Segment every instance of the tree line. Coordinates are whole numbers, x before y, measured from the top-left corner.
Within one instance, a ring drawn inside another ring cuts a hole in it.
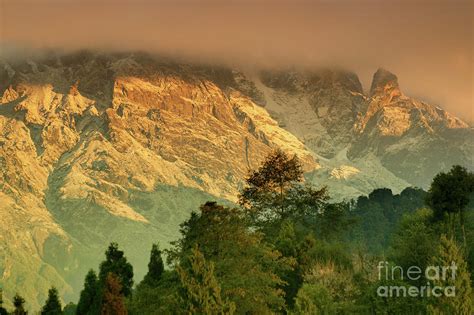
[[[245,187],[240,191],[238,206],[228,207],[212,202],[205,203],[180,226],[181,237],[163,251],[156,243],[151,248],[148,272],[140,283],[134,285],[133,268],[117,243],[111,243],[97,272],[92,269],[87,273],[77,306],[71,303],[62,309],[57,289],[51,288],[41,314],[117,315],[128,314],[414,314],[471,314],[473,310],[474,236],[473,194],[474,190],[474,175],[461,166],[453,166],[449,172],[437,174],[428,192],[409,187],[396,196],[388,189],[377,189],[370,194],[348,202],[331,203],[327,189],[305,183],[301,164],[297,157],[277,150],[270,154],[259,168],[248,175]],[[404,271],[415,265],[423,270],[429,266],[446,266],[456,263],[456,278],[433,280],[422,274],[415,280],[397,276],[389,278],[380,277],[380,261],[386,262],[385,269],[395,265]],[[378,288],[396,286],[403,289],[431,285],[456,287],[456,295],[452,297],[390,297],[378,295]],[[11,314],[26,314],[23,299],[17,294],[13,302],[15,308]],[[0,315],[9,314],[2,308],[0,297]]]

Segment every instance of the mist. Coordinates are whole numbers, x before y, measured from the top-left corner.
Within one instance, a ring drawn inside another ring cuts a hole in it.
[[[310,68],[339,66],[358,73],[365,89],[369,88],[372,75],[378,67],[384,67],[397,75],[402,89],[406,94],[442,107],[469,122],[474,122],[473,74],[474,70],[473,44],[473,1],[402,1],[348,0],[326,1],[165,1],[127,0],[117,1],[35,0],[0,0],[0,43],[3,56],[12,51],[10,47],[23,47],[23,51],[47,48],[62,51],[82,49],[95,49],[116,51],[139,50],[202,62],[221,63],[238,67],[288,67],[293,66]]]

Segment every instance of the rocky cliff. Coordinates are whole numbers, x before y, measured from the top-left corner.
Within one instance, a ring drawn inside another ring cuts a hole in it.
[[[116,239],[130,252],[131,260],[144,266],[151,242],[160,240],[165,242],[177,237],[177,227],[190,211],[208,198],[234,200],[248,170],[255,168],[272,149],[279,148],[298,155],[303,159],[306,170],[310,171],[319,167],[312,153],[293,135],[284,129],[247,95],[221,82],[218,69],[161,63],[143,56],[105,56],[88,53],[81,53],[60,58],[4,64],[2,68],[2,96],[0,108],[0,168],[1,253],[0,272],[7,297],[20,289],[34,307],[44,298],[49,286],[54,283],[65,294],[76,294],[85,270],[96,265],[106,242]]]
[[[374,154],[389,171],[413,185],[426,188],[435,174],[450,167],[455,164],[460,164],[472,168],[474,153],[473,147],[474,139],[474,129],[461,120],[442,109],[404,95],[401,91],[395,75],[380,68],[374,75],[366,112],[362,114],[355,124],[356,139],[349,150],[349,158],[356,158]]]

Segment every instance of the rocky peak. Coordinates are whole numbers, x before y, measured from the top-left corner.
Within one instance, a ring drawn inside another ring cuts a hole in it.
[[[282,91],[286,91],[292,93],[302,92],[303,93],[312,93],[324,89],[341,89],[348,91],[362,94],[363,90],[357,74],[349,71],[338,69],[324,68],[319,70],[309,71],[283,70],[265,70],[260,73],[260,78],[263,84],[268,87]]]
[[[334,70],[326,72],[330,74],[328,80],[334,85],[338,85],[347,90],[353,92],[362,94],[363,90],[362,85],[356,73],[340,70]]]
[[[382,68],[379,68],[374,74],[371,86],[370,93],[371,96],[389,90],[399,89],[398,79],[397,76],[389,71]]]
[[[12,101],[18,98],[19,96],[19,95],[15,89],[13,89],[12,85],[8,85],[10,86],[5,90],[1,99],[1,103],[7,103]]]
[[[79,80],[78,80],[73,84],[71,86],[69,92],[69,94],[73,96],[77,96],[79,93],[78,87],[79,85]]]

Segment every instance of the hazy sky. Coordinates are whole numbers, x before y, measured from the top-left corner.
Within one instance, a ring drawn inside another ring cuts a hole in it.
[[[253,66],[341,66],[357,72],[365,88],[369,87],[372,74],[379,67],[384,67],[398,75],[401,86],[405,93],[440,106],[470,122],[474,121],[473,73],[474,69],[473,40],[474,0],[335,0],[305,1],[285,0],[275,1],[177,0],[173,1],[131,0],[112,1],[106,0],[0,0],[0,38],[3,49],[11,44],[39,48],[49,47],[65,49],[95,48],[121,50],[139,49],[201,60]]]

